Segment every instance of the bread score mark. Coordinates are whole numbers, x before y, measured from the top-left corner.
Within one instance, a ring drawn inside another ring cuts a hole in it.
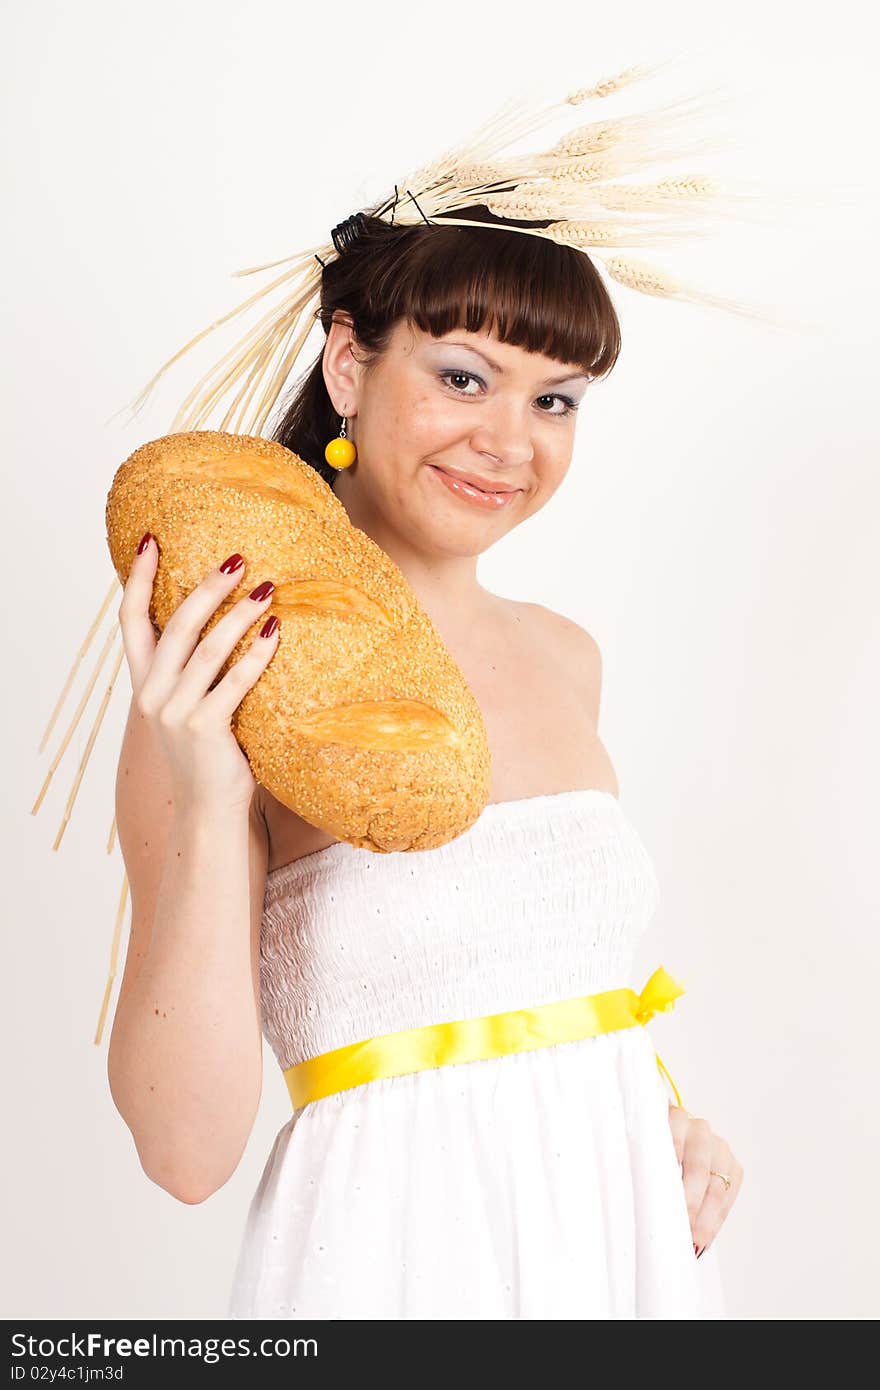
[[[261,616],[276,614],[283,623],[285,611],[304,610],[321,614],[330,613],[345,617],[355,617],[393,627],[393,620],[384,608],[360,589],[334,580],[303,579],[279,582],[273,592],[270,605]],[[233,608],[238,600],[231,599],[217,607],[215,621]]]
[[[461,741],[459,733],[444,715],[426,703],[406,698],[386,700],[364,701],[318,710],[291,723],[297,733],[321,743],[334,743],[374,750],[409,751],[436,750],[439,744],[457,748]]]
[[[357,587],[331,580],[313,579],[303,579],[278,583],[272,597],[270,611],[274,612],[285,609],[307,609],[361,617],[392,626],[392,619],[383,607]]]

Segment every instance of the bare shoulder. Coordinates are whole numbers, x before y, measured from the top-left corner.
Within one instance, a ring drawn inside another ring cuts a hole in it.
[[[602,682],[602,655],[598,642],[592,634],[572,619],[540,604],[528,602],[515,602],[513,606],[521,613],[523,622],[530,623],[537,641],[548,644],[548,650],[554,654],[562,664],[574,688],[581,690],[588,702],[594,725],[598,724]]]

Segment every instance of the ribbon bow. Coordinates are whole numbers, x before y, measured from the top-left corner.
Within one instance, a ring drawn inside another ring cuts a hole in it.
[[[656,1013],[669,1011],[673,1007],[676,1000],[685,992],[684,987],[660,965],[653,973],[637,997],[634,1012],[640,1024],[646,1024]],[[674,1081],[656,1050],[655,1057],[659,1071],[668,1081],[675,1095],[677,1105],[683,1109],[683,1101]]]
[[[673,1007],[676,999],[685,993],[684,987],[661,966],[654,971],[637,997],[637,1003],[635,1007],[635,1015],[640,1023],[645,1024],[657,1013],[668,1011]]]

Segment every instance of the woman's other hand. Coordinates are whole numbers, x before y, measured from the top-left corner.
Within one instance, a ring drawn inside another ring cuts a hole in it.
[[[677,1157],[682,1169],[682,1175],[695,1252],[698,1258],[712,1242],[726,1219],[738,1195],[743,1179],[743,1167],[734,1156],[727,1141],[712,1131],[707,1121],[670,1102],[669,1121]]]

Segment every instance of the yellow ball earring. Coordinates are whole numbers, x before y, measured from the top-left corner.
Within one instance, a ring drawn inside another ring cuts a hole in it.
[[[357,456],[356,446],[346,435],[346,417],[342,416],[339,436],[329,441],[325,448],[324,455],[327,463],[337,469],[343,469],[352,465]]]

